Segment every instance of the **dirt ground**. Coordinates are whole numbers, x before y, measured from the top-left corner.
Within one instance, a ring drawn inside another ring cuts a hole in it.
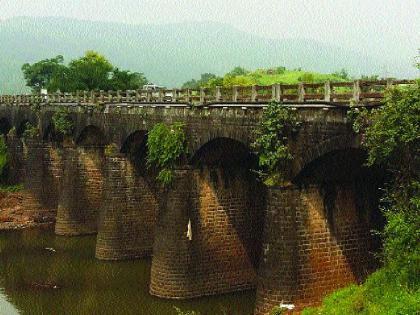
[[[39,226],[40,224],[35,222],[27,216],[25,216],[22,205],[23,197],[23,192],[0,192],[0,230],[22,229],[32,227]]]

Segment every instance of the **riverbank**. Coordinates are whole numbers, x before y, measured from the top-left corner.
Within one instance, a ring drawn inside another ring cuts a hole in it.
[[[36,222],[31,218],[26,215],[22,205],[24,197],[24,193],[21,191],[0,191],[0,230],[11,230],[31,228],[38,227],[42,228],[51,226],[54,222]]]

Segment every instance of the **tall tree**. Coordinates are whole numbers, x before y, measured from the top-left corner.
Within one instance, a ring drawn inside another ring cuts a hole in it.
[[[78,59],[71,61],[69,65],[69,71],[70,77],[74,84],[73,88],[80,90],[106,90],[109,86],[109,81],[111,72],[113,69],[113,65],[102,55],[94,51],[87,51],[84,56]]]
[[[64,62],[63,56],[59,55],[55,57],[50,59],[45,59],[32,64],[26,63],[21,68],[23,72],[26,81],[26,85],[32,89],[33,91],[38,92],[43,88],[49,89],[51,87],[49,85],[53,77],[66,68],[62,63]]]
[[[143,73],[132,72],[125,70],[119,70],[119,68],[115,68],[112,72],[111,77],[109,81],[109,89],[116,90],[133,90],[141,88],[144,85],[148,83],[146,78]]]

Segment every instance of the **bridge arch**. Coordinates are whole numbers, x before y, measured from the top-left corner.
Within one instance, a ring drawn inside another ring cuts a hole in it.
[[[108,142],[105,134],[102,130],[102,129],[94,125],[86,125],[75,138],[77,140],[75,141],[76,145],[86,147],[90,147],[99,146],[97,147],[105,146]]]
[[[293,179],[299,176],[310,164],[331,152],[347,150],[348,149],[360,149],[360,137],[353,135],[347,135],[343,136],[339,136],[328,139],[312,147],[308,147],[305,152],[298,156],[297,155],[292,170],[292,174],[291,178]]]
[[[123,141],[120,150],[120,152],[126,155],[130,160],[140,161],[144,162],[146,158],[147,150],[147,130],[135,130],[126,137]]]
[[[204,143],[194,152],[189,160],[190,164],[197,166],[202,166],[204,165],[212,167],[225,166],[242,165],[249,167],[256,161],[256,157],[250,150],[249,146],[244,141],[232,138],[221,136],[223,137],[215,137]]]
[[[4,117],[3,117],[1,118],[0,119],[0,134],[6,135],[10,130],[12,127],[12,126],[8,119]]]

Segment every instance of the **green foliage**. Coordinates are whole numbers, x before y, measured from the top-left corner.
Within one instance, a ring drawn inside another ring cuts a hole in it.
[[[70,61],[68,66],[62,64],[64,59],[61,55],[54,58],[42,60],[33,64],[23,64],[22,69],[27,85],[37,92],[39,92],[41,88],[45,88],[50,91],[54,91],[59,90],[63,92],[73,92],[77,90],[117,90],[138,89],[148,82],[143,73],[132,72],[116,68],[102,55],[94,51],[87,51],[83,57]]]
[[[19,192],[23,190],[24,189],[24,185],[22,184],[17,184],[13,185],[0,185],[0,192]]]
[[[64,107],[60,107],[55,110],[52,120],[54,125],[54,129],[59,133],[64,136],[68,136],[72,134],[73,130],[73,124],[69,116],[68,110]]]
[[[53,77],[65,67],[62,63],[64,62],[63,56],[59,55],[53,58],[41,60],[33,64],[25,63],[22,67],[22,69],[27,86],[32,88],[33,91],[39,92],[43,88],[48,88],[51,81]]]
[[[231,77],[246,75],[250,72],[243,67],[237,66],[229,72],[226,74],[229,76],[233,76]]]
[[[277,306],[273,308],[270,314],[271,315],[280,315],[284,314],[287,309],[283,307]]]
[[[420,291],[418,287],[414,290],[409,290],[400,283],[396,274],[388,269],[383,268],[369,276],[365,283],[359,286],[353,285],[336,291],[325,298],[322,305],[317,308],[308,308],[303,311],[301,315],[334,315],[338,314],[349,315],[361,314],[365,315],[418,314],[420,307]]]
[[[179,308],[178,307],[174,307],[174,308],[176,311],[176,315],[200,315],[200,313],[193,311],[183,311]]]
[[[277,102],[273,102],[268,105],[263,114],[262,121],[256,132],[256,139],[252,146],[258,154],[259,158],[260,175],[267,185],[279,184],[284,178],[282,171],[287,164],[293,157],[289,150],[288,143],[290,136],[298,130],[300,123],[297,114],[291,108],[283,106]]]
[[[314,83],[315,79],[314,74],[309,72],[306,72],[304,73],[297,79],[301,82],[310,83]]]
[[[185,125],[182,123],[175,123],[169,126],[158,122],[148,134],[148,138],[147,142],[148,150],[147,162],[149,167],[153,165],[159,169],[157,179],[164,187],[168,187],[172,185],[174,178],[174,167],[179,158],[187,153],[187,144],[185,130]]]
[[[4,170],[5,169],[8,162],[7,143],[6,145],[5,137],[2,135],[0,135],[0,176],[3,174]]]
[[[338,77],[344,80],[350,80],[350,77],[346,69],[344,69],[344,68],[340,70],[333,73],[332,73],[333,75]]]
[[[120,70],[116,68],[112,71],[112,75],[109,81],[109,85],[107,89],[114,90],[134,90],[139,88],[147,84],[148,82],[146,78],[143,73],[132,72],[125,70]]]
[[[33,139],[39,136],[39,131],[38,127],[31,124],[32,123],[27,122],[25,125],[25,128],[22,135],[24,139]]]
[[[119,148],[118,147],[115,143],[110,143],[112,144],[109,144],[105,146],[105,150],[104,151],[105,155],[110,156],[117,154],[119,152]]]
[[[198,89],[202,87],[206,87],[219,85],[217,83],[217,82],[221,82],[222,78],[218,77],[214,74],[210,73],[205,73],[201,74],[201,78],[198,80],[193,79],[184,83],[182,86],[182,88],[194,89]]]

